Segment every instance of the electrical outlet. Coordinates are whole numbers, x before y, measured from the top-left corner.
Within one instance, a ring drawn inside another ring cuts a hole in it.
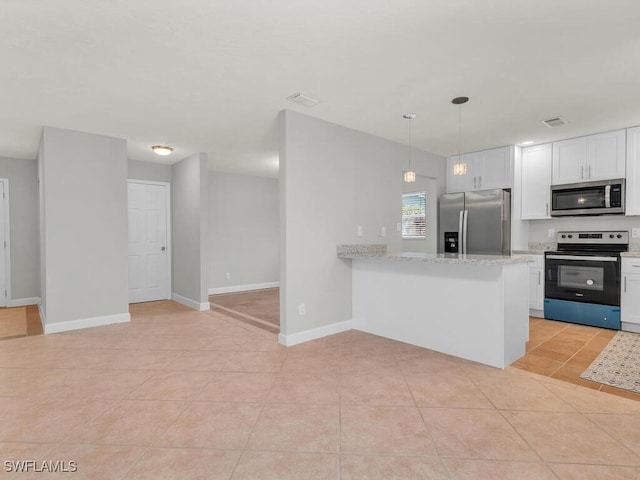
[[[306,313],[306,307],[304,303],[302,303],[298,305],[298,312],[300,316],[304,316]]]
[[[380,231],[379,236],[381,237],[385,237],[386,235],[386,226],[385,228],[384,226],[380,228]]]
[[[362,237],[363,235],[363,227],[361,226],[357,226],[357,235],[358,237]]]
[[[548,229],[548,237],[550,238],[554,238],[556,233],[555,229]]]
[[[632,238],[640,238],[640,228],[632,228]]]
[[[225,276],[227,280],[230,280],[231,276],[230,272],[226,272]]]

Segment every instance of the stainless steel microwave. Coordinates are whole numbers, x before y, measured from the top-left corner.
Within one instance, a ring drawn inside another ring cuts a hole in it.
[[[551,186],[551,209],[550,213],[552,217],[560,216],[596,215],[611,214],[624,214],[625,208],[625,179],[615,179],[574,184],[558,185]]]

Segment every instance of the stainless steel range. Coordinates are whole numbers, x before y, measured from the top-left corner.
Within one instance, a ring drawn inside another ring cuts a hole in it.
[[[629,235],[628,231],[578,232],[557,232],[557,251],[545,252],[545,289],[544,318],[620,330],[620,287],[621,281],[620,252],[628,251]]]

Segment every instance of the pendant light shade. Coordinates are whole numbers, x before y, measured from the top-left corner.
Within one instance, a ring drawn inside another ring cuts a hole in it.
[[[409,169],[404,172],[404,183],[412,183],[416,181],[416,172],[412,170],[412,133],[411,120],[416,119],[416,114],[412,113],[408,113],[403,115],[403,119],[409,120],[408,128],[409,134]]]
[[[408,183],[412,183],[415,182],[416,178],[416,173],[412,171],[405,171],[404,174],[404,182]]]

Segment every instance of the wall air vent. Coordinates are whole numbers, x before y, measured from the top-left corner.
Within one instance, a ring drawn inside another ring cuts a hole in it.
[[[294,94],[286,97],[286,99],[303,105],[308,107],[312,107],[318,104],[319,100],[307,95],[298,92]]]
[[[553,128],[558,126],[567,124],[566,120],[559,116],[557,117],[552,118],[545,120],[540,121],[549,128]]]

